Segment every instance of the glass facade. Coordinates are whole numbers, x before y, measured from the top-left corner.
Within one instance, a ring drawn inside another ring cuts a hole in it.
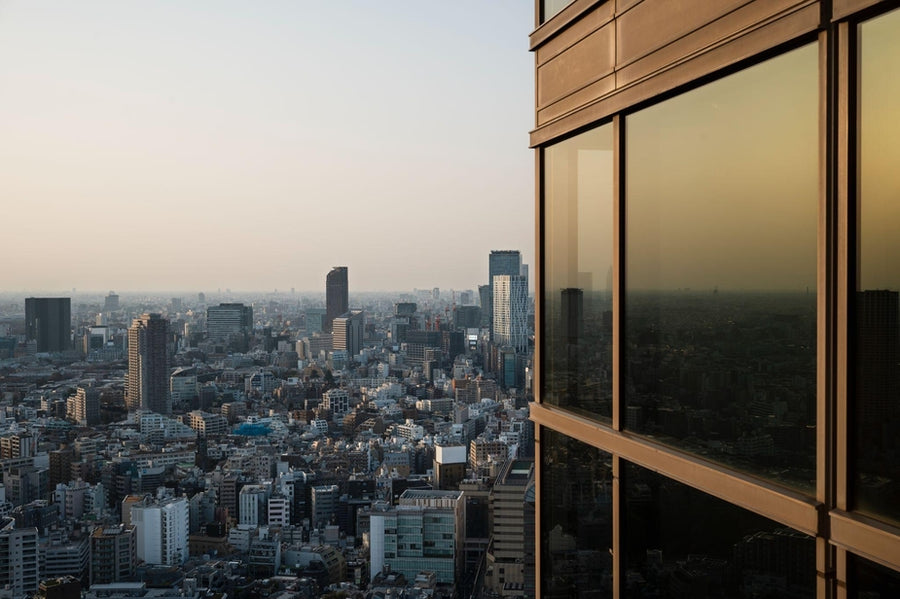
[[[818,48],[811,44],[626,117],[626,381],[626,427],[679,447],[800,488],[815,486],[816,248],[818,185]]]
[[[853,407],[855,498],[859,510],[900,524],[900,370],[900,235],[900,176],[896,173],[900,159],[900,121],[897,117],[897,99],[900,95],[900,79],[884,74],[900,72],[900,11],[894,11],[862,23],[859,32],[859,170],[857,278],[855,300],[855,374],[851,399]]]
[[[752,0],[736,8],[694,0],[676,8],[662,0],[623,0],[619,3],[579,2],[531,37],[538,77],[532,145],[538,150],[538,179],[537,400],[530,413],[538,428],[537,500],[539,554],[537,591],[541,597],[900,597],[900,259],[900,76],[900,9],[888,0],[853,0],[774,3]]]
[[[624,546],[625,568],[623,596],[636,598],[653,597],[743,597],[792,598],[815,597],[815,539],[743,509],[633,464],[626,464]]]
[[[548,20],[558,13],[574,0],[540,0],[541,4],[541,22],[544,22]]]
[[[612,596],[612,476],[611,455],[570,437],[545,428],[542,441],[542,458],[544,467],[540,498],[542,527],[545,532],[542,536],[542,597],[565,598],[587,597],[596,598]]]
[[[610,419],[612,411],[612,360],[613,168],[612,126],[608,124],[546,148],[544,153],[544,280],[542,300],[543,312],[543,400],[594,417]]]

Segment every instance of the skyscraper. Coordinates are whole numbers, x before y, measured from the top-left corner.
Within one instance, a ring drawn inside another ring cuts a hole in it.
[[[211,306],[207,308],[207,333],[210,340],[223,342],[238,351],[247,351],[249,338],[253,328],[253,306],[246,306],[242,303],[222,303],[217,306]]]
[[[128,371],[126,389],[126,404],[129,411],[147,410],[163,414],[171,414],[171,404],[168,381],[167,331],[168,321],[159,314],[147,313],[133,320],[132,324],[128,331]]]
[[[335,318],[348,312],[349,311],[348,280],[348,268],[344,266],[336,266],[326,275],[326,316],[323,325],[324,332],[332,332],[333,322]]]
[[[25,299],[26,326],[26,340],[36,341],[36,352],[62,352],[72,348],[71,337],[71,298],[38,298],[33,297]]]
[[[536,401],[530,409],[536,432],[537,597],[889,597],[900,590],[900,468],[897,464],[898,311],[900,286],[896,170],[900,147],[893,74],[900,69],[900,13],[895,2],[879,0],[710,2],[538,0],[530,42],[536,67],[535,123],[529,142],[537,150]]]
[[[519,275],[498,275],[493,277],[493,323],[492,336],[497,346],[510,346],[520,353],[527,352],[529,339],[527,318],[528,304],[528,293],[526,277]]]
[[[492,337],[494,329],[494,303],[493,299],[494,285],[494,277],[502,275],[517,276],[522,274],[521,253],[517,250],[492,250],[489,257],[488,300],[488,324]],[[485,299],[482,295],[482,305]]]

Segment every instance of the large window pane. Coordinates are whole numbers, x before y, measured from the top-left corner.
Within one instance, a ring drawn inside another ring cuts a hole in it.
[[[753,597],[802,599],[815,597],[815,539],[760,516],[633,464],[626,464],[624,508],[625,512],[624,543],[625,577],[622,587],[624,597],[744,598]]]
[[[613,175],[612,125],[605,125],[544,149],[544,267],[542,380],[543,384],[542,401],[569,408],[587,415],[604,418],[611,418],[612,360],[612,293]]]
[[[858,259],[857,293],[855,299],[856,326],[854,394],[852,398],[855,439],[855,494],[858,509],[900,522],[900,374],[897,367],[900,362],[900,267],[900,174],[900,121],[897,110],[897,99],[900,95],[900,79],[893,74],[900,72],[900,12],[895,11],[861,24],[860,32],[860,101]]]
[[[818,79],[816,46],[810,44],[626,117],[626,293],[625,304],[626,366],[624,422],[627,428],[693,452],[801,489],[812,489],[815,481],[816,321],[816,260],[818,176]]]
[[[541,515],[542,597],[566,599],[581,597],[595,599],[612,596],[612,560],[610,551],[612,539],[612,483],[611,456],[589,445],[550,429],[542,429]]]
[[[900,573],[855,555],[848,555],[848,596],[855,599],[886,599],[900,597]]]

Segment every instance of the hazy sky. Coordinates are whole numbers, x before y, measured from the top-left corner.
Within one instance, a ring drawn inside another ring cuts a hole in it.
[[[490,249],[521,249],[524,261],[533,265],[533,156],[526,136],[533,123],[533,57],[527,50],[527,36],[533,27],[533,4],[520,0],[418,1],[127,2],[0,0],[0,222],[5,256],[0,277],[2,291],[130,290],[321,290],[331,265],[348,265],[351,290],[404,290],[416,287],[472,288],[486,281]]]

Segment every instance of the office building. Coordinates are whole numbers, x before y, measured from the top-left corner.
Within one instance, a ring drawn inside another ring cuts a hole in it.
[[[92,531],[91,538],[91,584],[105,584],[130,580],[134,576],[137,556],[136,551],[136,535],[134,526],[120,525],[116,526],[99,526]]]
[[[171,413],[171,401],[169,391],[167,340],[168,321],[158,314],[147,313],[133,320],[132,324],[128,331],[128,371],[126,385],[126,405],[129,411],[145,410],[165,414]]]
[[[518,353],[527,353],[529,344],[528,317],[528,285],[526,276],[516,275],[498,275],[493,277],[493,322],[492,337],[496,345],[503,347],[511,347]]]
[[[306,331],[308,335],[312,335],[315,333],[320,333],[323,331],[324,323],[326,316],[326,310],[321,308],[310,308],[305,311],[305,317]]]
[[[326,312],[325,319],[323,323],[323,331],[327,333],[331,333],[334,319],[348,312],[349,308],[348,268],[344,266],[336,266],[326,275]]]
[[[468,453],[465,445],[447,445],[437,444],[435,448],[435,456],[433,461],[434,487],[441,490],[456,490],[465,476]]]
[[[724,596],[819,597],[896,597],[900,585],[900,470],[896,459],[900,403],[896,402],[898,318],[897,172],[900,144],[895,73],[900,69],[900,15],[896,3],[876,0],[707,2],[539,0],[530,43],[536,66],[535,124],[529,143],[537,150],[537,308],[536,402],[529,411],[536,428],[537,595],[541,597]]]
[[[25,299],[26,340],[36,342],[36,352],[62,352],[72,349],[71,332],[71,298],[39,298],[31,297]]]
[[[138,559],[152,565],[181,566],[188,557],[189,515],[188,500],[184,497],[155,500],[147,497],[130,505],[130,519],[126,520],[124,503],[123,507],[123,521],[135,527],[136,554]]]
[[[235,351],[248,351],[249,339],[253,329],[253,308],[240,303],[222,303],[217,306],[211,306],[207,308],[207,334],[210,341],[222,343],[227,347]]]
[[[365,314],[361,311],[355,310],[344,314],[334,319],[333,326],[333,349],[346,351],[349,358],[353,358],[359,354],[362,347],[362,343],[365,325]]]
[[[486,323],[493,337],[494,307],[494,278],[501,275],[518,276],[522,274],[521,253],[517,250],[492,250],[489,256],[489,271],[488,284],[486,292],[479,287],[482,309],[487,311]]]
[[[465,529],[465,501],[461,491],[450,491],[407,489],[400,497],[396,507],[370,513],[370,530],[371,580],[388,566],[392,572],[402,573],[408,581],[414,580],[421,571],[433,572],[439,584],[452,585],[461,579],[463,559],[463,545]]]
[[[111,290],[104,300],[104,311],[106,313],[118,310],[120,305],[120,299],[118,294],[116,294]]]

